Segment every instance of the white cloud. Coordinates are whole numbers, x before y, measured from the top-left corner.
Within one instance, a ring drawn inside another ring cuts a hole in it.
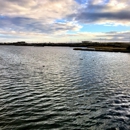
[[[76,31],[80,29],[82,27],[76,23],[70,22],[65,19],[63,22],[59,22],[56,20],[64,19],[66,16],[76,12],[79,7],[79,4],[73,0],[28,0],[0,0],[0,6],[1,4],[0,13],[0,27],[2,31],[0,34],[2,34],[6,32],[9,32],[8,35],[15,35],[15,34],[11,32],[15,32],[18,34],[16,35],[30,34],[27,36],[31,36],[33,34],[32,33],[37,34],[39,34],[34,36],[44,35],[45,33],[45,35],[49,34],[50,35],[55,34],[53,35],[60,33],[60,34],[64,34],[68,31]]]
[[[37,19],[43,19],[44,21],[49,20],[60,19],[65,17],[65,16],[75,12],[77,10],[78,6],[78,4],[73,0],[27,0],[29,1],[25,0],[0,0],[1,6],[0,10],[0,14],[1,14],[13,17],[17,17],[17,16],[21,17],[25,17]]]
[[[51,34],[50,35],[43,33],[39,33],[31,32],[33,33],[24,32],[6,31],[0,30],[0,35],[1,41],[8,41],[10,42],[15,41],[19,41],[23,40],[29,42],[71,42],[80,42],[85,40],[90,41],[106,42],[117,41],[123,41],[129,42],[130,40],[130,31],[115,32],[108,32],[104,33],[98,32],[81,32],[66,34],[68,33],[60,32],[59,30],[59,33]]]
[[[103,36],[108,36],[109,39],[117,39],[114,37],[118,37],[117,32],[116,34],[112,36],[104,33],[93,33],[89,32],[83,33],[77,33],[82,27],[80,24],[84,23],[87,24],[100,24],[112,26],[118,25],[129,26],[130,24],[130,11],[129,7],[130,3],[130,0],[86,0],[86,4],[82,4],[78,3],[74,0],[0,0],[0,7],[1,5],[0,12],[0,34],[2,39],[2,36],[5,40],[5,37],[9,38],[22,39],[31,40],[31,39],[35,41],[37,40],[41,41],[44,39],[55,38],[61,38],[64,42],[66,36],[68,37],[75,36],[74,40],[79,39],[85,39],[87,38],[91,40],[94,39],[98,39],[98,35]],[[69,31],[76,32],[72,34],[68,34],[68,30]],[[127,36],[123,35],[124,39]],[[122,38],[120,35],[120,39]]]
[[[88,23],[104,24],[108,24],[110,23],[112,25],[118,24],[128,26],[130,25],[130,11],[129,7],[130,3],[130,0],[108,0],[110,1],[102,0],[88,0],[88,1],[85,8],[80,9],[80,11],[79,12],[69,16],[69,18],[73,18],[81,23],[85,23],[90,24]]]

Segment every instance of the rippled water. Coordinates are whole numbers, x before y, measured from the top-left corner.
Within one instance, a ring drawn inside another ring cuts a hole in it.
[[[124,53],[94,52],[80,51],[75,51],[71,48],[63,47],[65,48],[57,47],[29,47],[7,46],[0,46],[0,130],[67,130],[65,129],[74,130],[130,130],[130,59],[130,54]]]

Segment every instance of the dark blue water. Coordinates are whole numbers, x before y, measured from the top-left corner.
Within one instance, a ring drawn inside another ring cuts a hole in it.
[[[124,53],[118,53],[82,51],[74,51],[73,48],[61,47],[30,47],[0,46],[0,130],[67,130],[65,129],[74,130],[130,130],[130,58],[130,54]]]

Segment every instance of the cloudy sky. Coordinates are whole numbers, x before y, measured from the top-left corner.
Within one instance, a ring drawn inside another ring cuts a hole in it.
[[[24,41],[29,42],[78,42],[83,40],[102,41],[130,41],[130,0],[0,0],[0,42]]]

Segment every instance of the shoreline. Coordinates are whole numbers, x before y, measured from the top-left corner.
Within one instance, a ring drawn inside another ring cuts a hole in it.
[[[88,47],[86,48],[73,48],[73,50],[86,51],[94,51],[107,52],[119,52],[126,53],[130,53],[130,50],[129,50],[126,48],[110,47],[90,47],[92,48]]]
[[[117,42],[113,42],[109,43],[111,42],[106,43],[92,42],[83,41],[82,43],[27,43],[23,41],[19,42],[7,43],[0,43],[0,45],[4,45],[7,46],[5,45],[14,46],[27,46],[42,47],[48,46],[55,47],[73,47],[73,50],[88,51],[94,51],[109,52],[117,52],[130,53],[130,43]]]

